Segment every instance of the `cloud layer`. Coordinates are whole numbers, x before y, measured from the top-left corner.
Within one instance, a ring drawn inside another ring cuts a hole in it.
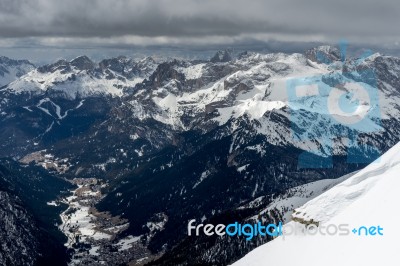
[[[399,23],[400,19],[400,2],[395,0],[374,1],[370,0],[337,0],[333,1],[313,0],[255,0],[249,1],[227,0],[73,0],[66,1],[55,0],[1,0],[0,5],[0,37],[14,40],[27,39],[41,40],[47,43],[60,43],[86,40],[90,43],[107,43],[109,38],[119,42],[151,44],[158,43],[222,42],[253,38],[258,40],[266,38],[304,40],[350,38],[367,41],[396,41],[400,33]]]

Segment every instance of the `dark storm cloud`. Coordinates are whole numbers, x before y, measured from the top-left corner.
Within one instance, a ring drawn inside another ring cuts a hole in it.
[[[364,39],[379,38],[396,39],[400,32],[399,25],[400,3],[395,0],[374,1],[370,0],[339,0],[333,1],[311,0],[271,0],[267,1],[255,0],[240,1],[236,0],[73,0],[66,1],[53,0],[0,0],[0,37],[18,39],[35,37],[46,38],[74,38],[78,39],[93,38],[93,42],[104,42],[107,37],[116,38],[130,36],[135,37],[130,41],[136,41],[141,37],[143,42],[152,42],[152,38],[160,38],[158,42],[178,42],[182,40],[208,38],[211,42],[213,37],[219,37],[221,42],[228,38],[257,38],[269,35],[284,39],[286,35],[293,38],[306,39],[310,36],[325,38],[352,37]],[[129,42],[128,38],[121,41]]]
[[[237,3],[229,1],[197,1],[179,0],[171,1],[167,0],[161,1],[149,0],[135,1],[119,0],[104,1],[96,0],[49,1],[39,0],[28,1],[22,0],[3,0],[0,4],[0,34],[5,37],[50,36],[100,37],[130,35],[151,37],[158,36],[191,36],[214,35],[236,35],[243,32],[262,32],[270,30],[278,30],[269,25],[260,13],[256,18],[252,18],[246,10],[246,6],[251,10],[259,12],[252,4]]]

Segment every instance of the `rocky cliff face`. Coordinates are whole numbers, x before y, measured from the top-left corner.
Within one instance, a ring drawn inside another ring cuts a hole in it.
[[[62,206],[51,206],[46,203],[54,199],[60,195],[61,191],[71,187],[68,183],[53,176],[48,174],[45,170],[36,166],[28,165],[23,166],[9,159],[0,159],[0,235],[1,239],[0,252],[0,263],[3,265],[66,265],[68,260],[67,249],[63,247],[64,237],[58,230],[56,224],[61,222],[59,216],[65,207]]]
[[[37,261],[37,257],[39,252],[39,245],[37,237],[38,233],[38,229],[36,226],[33,218],[24,207],[22,202],[15,196],[5,191],[0,191],[0,235],[1,239],[0,252],[0,265],[35,265]]]

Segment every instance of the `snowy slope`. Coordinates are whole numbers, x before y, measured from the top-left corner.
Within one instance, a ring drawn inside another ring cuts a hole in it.
[[[257,220],[259,215],[263,215],[269,212],[274,210],[278,210],[282,215],[282,222],[286,223],[292,220],[292,214],[294,210],[330,189],[336,185],[346,180],[356,173],[351,173],[336,179],[324,179],[298,186],[287,190],[283,194],[273,198],[273,199],[269,205],[257,215],[256,215],[250,219]],[[265,197],[259,197],[251,202],[239,208],[256,207]]]
[[[303,217],[307,220],[313,219],[325,224],[349,224],[350,230],[364,226],[382,226],[384,235],[367,236],[350,233],[349,235],[343,236],[337,235],[329,236],[318,234],[314,236],[302,234],[280,237],[254,250],[233,265],[237,266],[278,265],[297,265],[301,266],[330,265],[398,265],[399,257],[397,241],[400,237],[397,227],[400,216],[396,210],[399,200],[398,188],[400,184],[400,179],[398,174],[400,170],[400,142],[376,161],[350,178],[323,194],[310,201],[296,211],[295,217]],[[285,226],[293,224],[298,222],[291,222]]]
[[[201,113],[208,112],[211,108],[219,113],[213,120],[223,126],[231,117],[236,119],[248,114],[252,119],[261,119],[266,112],[275,109],[280,109],[289,104],[286,92],[286,81],[289,77],[318,75],[329,72],[326,65],[310,65],[304,55],[298,54],[289,55],[283,54],[263,54],[252,53],[245,57],[236,60],[231,63],[238,70],[197,90],[183,93],[177,89],[179,82],[173,80],[153,92],[153,99],[160,109],[163,119],[159,116],[154,118],[164,123],[173,125],[177,128],[182,127],[181,116],[186,113]],[[184,67],[177,67],[177,71],[184,74],[186,79],[200,79],[208,76],[213,64],[198,63]],[[191,126],[185,128],[191,129]]]

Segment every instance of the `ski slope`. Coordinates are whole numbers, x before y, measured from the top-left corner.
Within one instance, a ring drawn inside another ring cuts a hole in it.
[[[294,218],[302,218],[306,224],[312,219],[324,225],[335,224],[333,225],[348,224],[350,229],[363,227],[378,226],[383,228],[383,235],[367,235],[350,232],[346,235],[323,235],[319,233],[315,235],[308,235],[304,233],[293,235],[280,236],[268,243],[257,248],[235,263],[234,266],[281,265],[288,266],[292,265],[303,266],[371,265],[399,265],[400,254],[397,242],[400,238],[400,234],[397,228],[400,216],[397,209],[400,198],[398,191],[400,184],[400,145],[399,143],[373,163],[353,176],[295,210]],[[293,225],[297,223],[293,221],[284,226]]]

